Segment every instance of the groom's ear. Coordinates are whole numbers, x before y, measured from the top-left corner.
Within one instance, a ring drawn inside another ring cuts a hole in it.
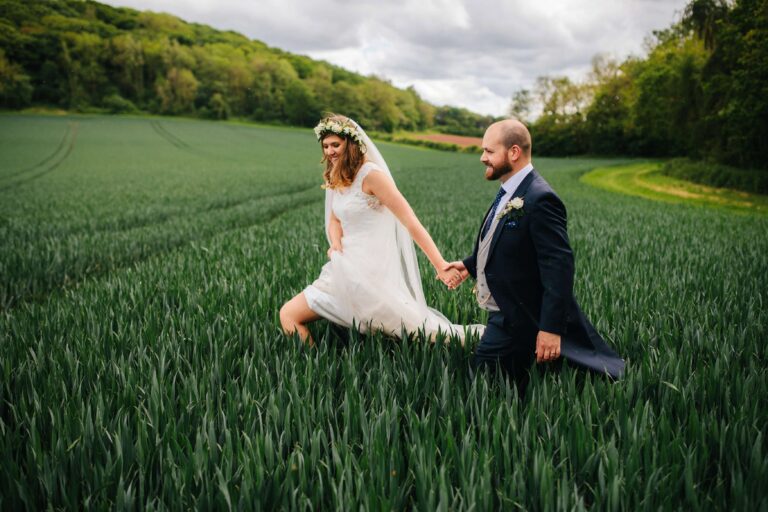
[[[518,160],[522,154],[522,150],[521,149],[518,145],[514,144],[507,150],[507,155],[510,162],[514,162]]]

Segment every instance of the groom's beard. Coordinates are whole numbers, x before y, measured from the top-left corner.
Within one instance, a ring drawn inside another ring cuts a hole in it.
[[[513,168],[510,162],[506,161],[505,163],[498,167],[490,165],[491,171],[489,174],[486,169],[486,179],[489,181],[493,181],[497,180],[502,176],[508,173],[512,172]]]

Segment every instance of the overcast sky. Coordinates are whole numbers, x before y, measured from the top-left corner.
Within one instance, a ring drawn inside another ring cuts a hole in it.
[[[482,114],[504,115],[515,90],[532,87],[538,75],[567,76],[578,80],[590,70],[592,57],[598,53],[608,54],[620,60],[631,54],[642,55],[644,39],[654,30],[666,28],[679,17],[688,0],[286,0],[106,0],[107,4],[174,14],[186,20],[210,25],[217,29],[232,30],[275,47],[323,60],[366,75],[375,74],[386,78],[399,88],[413,85],[423,98],[437,105],[447,104],[464,107]]]

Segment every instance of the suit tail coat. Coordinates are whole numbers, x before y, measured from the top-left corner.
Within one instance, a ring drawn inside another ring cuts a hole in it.
[[[529,326],[533,324],[537,329],[561,335],[561,354],[568,362],[618,379],[623,375],[625,363],[607,344],[588,320],[578,305],[573,294],[574,260],[567,233],[566,207],[547,182],[534,170],[521,182],[513,196],[523,198],[522,214],[511,215],[500,220],[494,232],[486,236],[493,236],[485,269],[488,287],[501,312],[511,325]],[[463,261],[471,275],[477,277],[478,234],[473,254]]]

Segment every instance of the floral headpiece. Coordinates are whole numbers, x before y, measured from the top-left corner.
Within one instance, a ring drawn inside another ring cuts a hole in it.
[[[357,127],[352,121],[348,120],[343,121],[332,118],[325,118],[319,122],[314,131],[319,142],[325,136],[329,134],[333,134],[351,139],[359,146],[362,153],[366,154],[367,148]]]

